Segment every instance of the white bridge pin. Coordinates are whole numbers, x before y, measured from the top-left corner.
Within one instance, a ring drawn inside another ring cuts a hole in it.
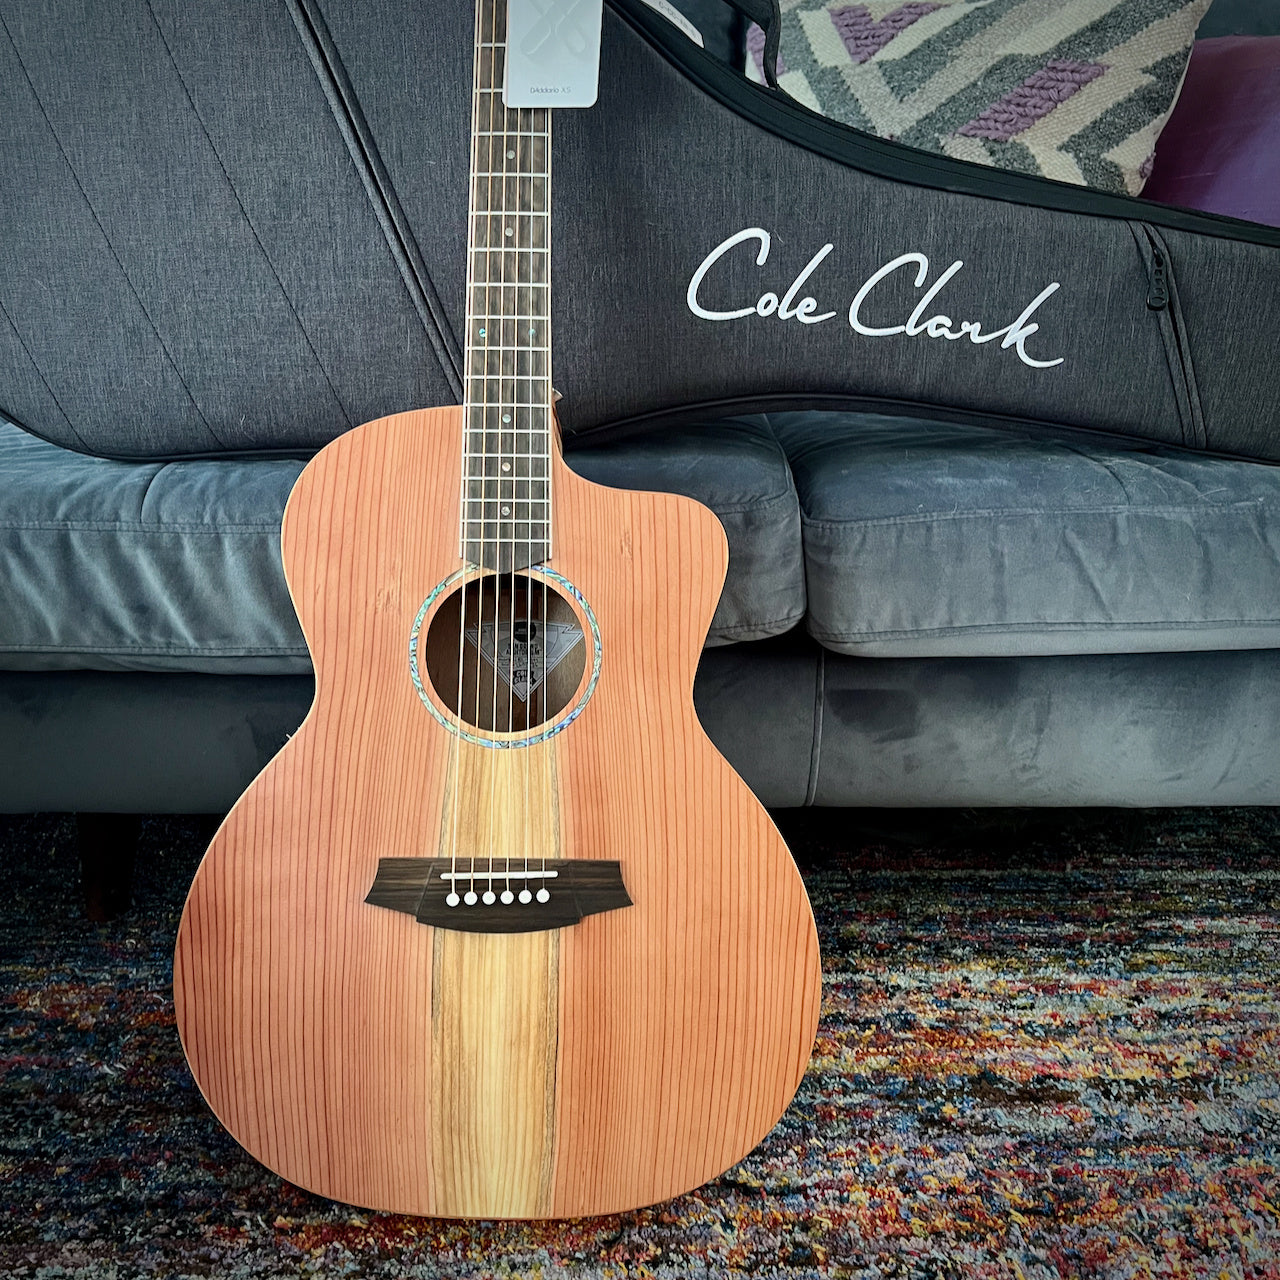
[[[487,905],[492,905],[496,900],[496,894],[491,890],[487,890],[482,896],[482,901]]]
[[[445,899],[447,906],[451,907],[455,907],[459,904],[461,900],[459,896],[456,892],[450,892]]]
[[[509,888],[501,893],[500,898],[502,903],[508,905],[515,901],[515,895]]]
[[[527,888],[521,890],[518,896],[521,903],[526,904],[532,901],[533,895]]]
[[[475,905],[478,900],[477,894],[473,891],[468,891],[464,896],[464,902],[468,905]]]
[[[538,903],[545,903],[549,901],[550,897],[549,891],[544,888],[537,890],[536,896]]]

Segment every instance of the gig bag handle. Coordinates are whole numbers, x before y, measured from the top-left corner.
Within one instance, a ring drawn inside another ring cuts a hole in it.
[[[763,53],[763,68],[766,81],[771,88],[777,88],[777,62],[781,29],[780,0],[727,0],[730,4],[763,29],[766,38]]]

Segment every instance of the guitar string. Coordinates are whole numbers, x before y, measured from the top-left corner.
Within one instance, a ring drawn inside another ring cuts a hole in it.
[[[511,426],[513,445],[517,426],[514,406],[506,413],[506,360],[510,354],[513,375],[518,367],[518,353],[505,351],[505,319],[499,322],[498,345],[498,377],[499,423],[497,435],[497,462],[493,583],[494,592],[491,715],[493,733],[499,732],[499,665],[501,661],[501,624],[500,617],[503,582],[503,516],[513,517],[510,527],[514,537],[516,507],[513,484],[511,508],[503,504],[502,462],[506,460],[506,425]],[[497,133],[495,117],[500,113],[502,158],[500,186],[501,223],[499,245],[501,313],[505,317],[508,291],[506,234],[508,215],[508,137],[511,113],[500,96],[490,91],[489,181],[491,189],[495,170],[493,148]],[[499,772],[505,772],[506,754],[498,751],[490,760],[489,876],[485,893],[487,906],[493,898],[493,843],[497,829],[497,781]],[[503,700],[507,705],[507,729],[511,729],[514,670],[514,634],[507,637],[508,691]],[[491,275],[494,222],[492,198],[486,240],[490,251],[486,255],[487,276]],[[484,469],[487,478],[490,469],[487,437]],[[514,545],[512,541],[510,564],[514,566]],[[511,400],[517,399],[513,377]],[[491,78],[491,90],[496,84],[496,73]]]
[[[525,601],[524,684],[525,735],[527,739],[531,726],[531,705],[534,696],[532,658],[534,642],[529,607],[529,592],[532,581],[533,553],[533,488],[531,458],[524,458],[527,526],[524,586]],[[517,136],[507,154],[516,158],[516,192],[521,193],[521,173],[526,169],[532,175],[532,111],[528,115],[528,130],[519,129],[524,118],[517,112]],[[530,220],[525,219],[517,223],[515,263],[517,284],[516,318],[512,326],[513,345],[516,349],[515,358],[519,362],[519,330],[521,325],[518,286],[522,273],[520,228],[527,226],[530,248],[534,239]],[[526,747],[523,753],[522,765],[524,801],[523,810],[524,852],[533,830],[530,804],[531,792],[531,749]],[[515,655],[515,618],[516,606],[515,575],[513,568],[511,605],[512,651]],[[531,450],[533,410],[523,410],[526,415],[526,456]],[[513,489],[519,498],[519,436],[515,440],[513,468],[517,477]],[[532,376],[534,363],[533,344],[529,343],[527,372]],[[533,278],[533,253],[527,255],[527,267],[530,283]],[[532,314],[532,289],[528,289],[529,309]],[[512,732],[516,730],[513,698]],[[531,380],[528,402],[534,401]],[[513,567],[516,528],[513,524]],[[522,156],[522,144],[528,145],[528,153]],[[517,198],[517,206],[523,206],[523,200]],[[531,176],[528,190],[533,191]]]
[[[477,0],[474,33],[471,169],[469,186],[467,280],[467,367],[462,422],[460,497],[460,591],[456,707],[457,725],[450,751],[453,794],[452,799],[452,828],[450,842],[450,880],[446,900],[449,907],[459,904],[457,869],[459,829],[461,820],[461,733],[464,720],[464,701],[467,601],[470,588],[467,553],[472,524],[468,518],[470,507],[470,457],[475,403],[472,372],[475,346],[474,314],[475,292],[475,248],[476,174],[479,170],[479,112],[485,1]]]
[[[544,456],[546,504],[543,509],[546,517],[546,557],[551,557],[551,522],[554,510],[551,500],[553,405],[551,360],[551,252],[550,217],[552,149],[551,144],[551,127],[552,111],[544,108],[544,165],[546,176],[543,193],[543,235],[546,252],[542,259],[545,264],[545,288],[543,292],[547,314],[543,322],[543,344],[546,350],[544,395],[546,400],[545,417],[545,443],[540,451]],[[546,621],[548,610],[547,581],[544,576],[541,584],[543,624],[542,680],[544,711],[548,695],[549,649]],[[541,870],[546,871],[546,847],[543,843]],[[545,891],[546,882],[545,876],[539,881]]]
[[[529,567],[526,573],[525,600],[525,628],[526,640],[525,663],[526,694],[525,703],[525,731],[527,737],[532,727],[534,701],[539,687],[545,704],[547,693],[546,686],[535,686],[534,655],[533,598],[534,591],[532,502],[530,500],[527,556]],[[531,500],[534,492],[533,465],[534,416],[538,411],[535,407],[525,411],[529,416],[529,430],[526,437],[526,491]],[[530,373],[533,369],[536,341],[533,300],[533,291],[530,287],[527,330],[530,339]],[[533,760],[525,760],[524,777],[524,809],[526,814],[531,814]],[[529,238],[528,270],[529,278],[533,283],[536,256],[532,251],[535,241],[534,220],[528,217],[525,221]],[[535,171],[533,135],[537,111],[531,110],[529,114],[528,145],[528,168],[531,175]],[[525,872],[529,869],[530,843],[534,837],[534,824],[526,821],[522,852]],[[541,625],[541,640],[545,652],[548,639],[545,613]],[[534,384],[531,380],[528,400],[532,406],[539,397],[534,394]],[[533,177],[529,185],[529,205],[532,210]],[[544,503],[541,508],[545,517],[547,508]],[[527,873],[523,884],[528,887]]]
[[[533,564],[533,540],[532,501],[529,505],[528,543],[526,557],[528,564],[525,581],[525,732],[527,738],[531,729],[533,704],[536,696],[533,661],[534,637],[532,620]],[[526,437],[526,492],[531,500],[534,492],[532,446],[535,409],[528,409],[529,432]],[[531,815],[532,781],[532,758],[524,761],[524,813]],[[523,845],[524,869],[528,869],[529,842],[533,839],[533,823],[526,819]],[[533,140],[534,112],[529,113],[528,148],[528,171],[533,172]],[[532,295],[530,288],[528,332],[530,337],[534,337]],[[525,219],[531,250],[535,242],[532,219]],[[533,281],[535,256],[531,251],[528,256],[528,278]],[[532,374],[534,358],[533,348],[535,344],[531,342],[529,360]],[[531,381],[528,397],[530,404],[536,402]],[[547,640],[545,619],[542,628],[542,642],[545,647]],[[533,184],[531,176],[529,187],[531,208]],[[517,331],[522,321],[516,320]]]
[[[485,372],[481,376],[484,388],[480,401],[481,433],[480,520],[469,519],[462,533],[464,570],[468,566],[465,550],[472,525],[480,524],[478,544],[482,562],[487,551],[493,551],[495,562],[490,574],[485,576],[483,562],[476,566],[480,571],[475,580],[477,619],[475,714],[480,719],[485,587],[491,587],[494,597],[494,616],[490,728],[496,732],[500,720],[498,698],[498,673],[502,580],[501,475],[494,476],[499,494],[492,519],[495,534],[491,544],[489,534],[488,490],[490,450],[491,411],[496,408],[504,421],[497,425],[498,445],[496,459],[501,467],[508,464],[503,427],[511,424],[510,464],[520,460],[519,425],[512,420],[517,405],[504,406],[503,399],[505,369],[499,368],[496,404],[490,402],[490,357],[496,350],[500,363],[509,350],[512,356],[511,382],[513,389],[528,381],[531,392],[534,384],[543,384],[539,396],[529,395],[525,406],[531,411],[540,409],[550,415],[550,366],[549,334],[544,344],[522,342],[517,334],[520,321],[519,293],[522,247],[516,229],[527,223],[530,242],[528,257],[531,285],[533,272],[533,220],[541,217],[548,242],[540,251],[545,259],[550,257],[549,230],[546,226],[549,212],[550,160],[550,112],[542,108],[546,128],[538,133],[545,141],[544,162],[545,175],[535,175],[543,184],[543,208],[535,210],[532,195],[532,157],[530,153],[530,197],[529,210],[516,212],[514,228],[507,223],[506,199],[511,178],[517,183],[517,204],[523,203],[519,198],[520,165],[519,156],[521,115],[518,109],[513,113],[496,101],[501,88],[497,81],[497,58],[505,53],[505,41],[497,40],[499,11],[506,8],[499,1],[492,9],[494,41],[484,42],[483,3],[477,6],[477,41],[473,119],[473,195],[479,196],[477,177],[483,174],[489,187],[484,215],[473,209],[473,217],[485,216],[484,245],[478,244],[477,226],[473,222],[472,235],[473,252],[468,263],[468,303],[474,308],[477,283],[483,283],[485,292],[484,321],[478,332],[485,340],[480,348]],[[508,670],[511,699],[508,706],[507,731],[515,731],[514,711],[516,575],[514,566],[519,505],[518,492],[520,477],[518,470],[511,478],[511,522],[508,539],[510,555]],[[526,733],[531,731],[534,675],[532,640],[532,577],[526,573],[525,705]],[[529,565],[533,565],[534,445],[535,430],[530,422],[526,430],[526,447],[524,451],[527,518],[526,541]],[[493,183],[495,176],[503,183],[500,218],[504,223],[498,250],[501,260],[499,282],[492,281],[493,235],[494,228]],[[545,448],[538,456],[546,466],[547,474],[540,478],[544,492],[538,503],[543,509],[544,536],[549,554],[551,521],[550,442],[548,438]],[[540,686],[545,707],[550,654],[547,642],[548,590],[546,582],[541,581],[542,610],[542,678]],[[459,622],[459,681],[458,700],[460,725],[461,716],[467,608],[469,592],[464,584]],[[451,869],[455,890],[457,883],[457,849],[460,829],[461,793],[455,770],[455,811],[451,849]],[[476,900],[475,886],[478,859],[474,851],[469,862],[467,902],[472,906]],[[503,341],[507,310],[507,293],[514,292],[514,309],[511,315],[513,343],[508,346]],[[468,486],[466,482],[467,463],[475,461],[468,436],[464,441],[464,477],[463,488],[464,520]],[[549,316],[533,316],[533,291],[529,288],[529,338],[538,336],[534,324],[540,320],[546,326]],[[491,774],[490,833],[495,831],[497,769]],[[492,148],[495,138],[501,138],[504,153],[501,172],[493,164]],[[508,161],[513,158],[510,122],[514,113],[516,119],[516,170],[512,175]],[[488,103],[488,130],[479,130],[479,103],[483,95]],[[488,861],[486,898],[491,901],[495,874],[491,849]],[[481,252],[485,257],[485,276],[483,282],[476,282],[474,273],[475,259]],[[488,162],[481,171],[479,135],[489,138]],[[490,48],[488,85],[484,83],[480,47]],[[531,760],[525,760],[525,811],[529,806]],[[540,350],[546,357],[546,366],[540,376],[533,372],[532,363]],[[523,347],[531,366],[523,377],[519,374],[519,358]],[[550,265],[546,262],[546,280],[537,282],[545,299],[550,283]],[[531,153],[536,113],[538,109],[530,111],[529,128]],[[506,862],[506,882],[509,898],[511,861],[509,853]],[[499,288],[499,307],[492,306],[492,290],[495,285]],[[500,326],[496,342],[490,330],[495,317]],[[514,238],[511,250],[505,248],[508,229]],[[474,422],[464,422],[464,432],[470,427],[470,437],[475,435]],[[516,279],[508,282],[508,256]],[[496,129],[498,111],[502,112],[502,130]],[[524,851],[526,873],[530,861],[527,846]],[[522,891],[521,900],[526,903],[533,895]],[[542,870],[546,869],[545,847],[542,853]],[[471,407],[475,407],[474,396],[468,395]],[[460,752],[460,743],[454,743],[455,753]],[[469,327],[469,338],[476,332]],[[509,406],[511,414],[501,412]],[[549,421],[544,434],[549,434]]]
[[[487,190],[485,217],[484,252],[486,292],[486,313],[492,314],[492,257],[494,217],[493,181],[494,177],[493,150],[498,114],[502,115],[502,128],[506,130],[506,110],[494,89],[499,87],[498,72],[499,47],[505,59],[505,6],[501,0],[494,0],[492,7],[493,29],[490,47],[487,104],[487,161],[485,167]],[[503,322],[500,318],[496,345],[492,340],[491,323],[486,323],[484,367],[486,427],[482,438],[481,485],[485,522],[481,529],[485,550],[489,550],[488,527],[488,477],[490,456],[490,416],[489,391],[492,348],[498,348],[497,407],[499,420],[497,427],[499,456],[502,448],[503,382],[501,375]],[[490,662],[493,674],[489,718],[490,732],[497,732],[498,714],[497,674],[499,658],[499,612],[501,589],[501,501],[499,484],[499,497],[494,503],[494,536],[491,547],[493,562],[488,581],[492,587],[494,599],[493,653]],[[483,638],[484,592],[482,587],[477,628],[476,685],[477,718],[479,714],[483,668]],[[488,865],[492,868],[498,760],[491,758],[487,760],[490,771],[490,796]],[[477,856],[473,850],[466,902],[473,906],[477,899],[475,883]],[[505,274],[503,270],[499,290],[498,316],[505,316]],[[500,204],[505,208],[505,177],[503,173]],[[500,12],[503,19],[504,31],[498,30]]]

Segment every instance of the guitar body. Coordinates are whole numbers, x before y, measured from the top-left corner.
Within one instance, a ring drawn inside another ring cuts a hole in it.
[[[458,483],[462,444],[461,408],[397,414],[351,431],[323,450],[304,471],[288,503],[283,534],[286,573],[317,671],[316,701],[303,725],[227,816],[197,873],[178,933],[174,981],[179,1031],[197,1083],[222,1123],[259,1160],[295,1184],[335,1199],[382,1210],[466,1218],[557,1218],[619,1211],[660,1201],[707,1181],[746,1155],[777,1121],[799,1084],[817,1026],[821,976],[814,922],[799,874],[770,818],[700,729],[691,698],[696,664],[728,563],[723,533],[711,512],[684,497],[601,488],[572,475],[552,448],[554,545],[539,582],[582,637],[538,693],[527,693],[533,726],[478,727],[489,668],[456,715],[447,704],[451,669],[469,689],[483,643],[483,582],[473,645],[446,610],[481,569],[460,575]],[[367,899],[384,866],[419,867],[543,867],[592,860],[617,863],[625,900],[559,927],[537,927],[538,902],[493,907],[494,914],[528,912],[518,932],[442,926]]]

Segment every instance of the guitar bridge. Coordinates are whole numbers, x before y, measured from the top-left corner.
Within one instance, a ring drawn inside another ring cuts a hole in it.
[[[459,931],[486,933],[522,933],[573,926],[586,916],[632,905],[617,861],[565,859],[382,858],[365,903],[411,914],[422,924]]]

